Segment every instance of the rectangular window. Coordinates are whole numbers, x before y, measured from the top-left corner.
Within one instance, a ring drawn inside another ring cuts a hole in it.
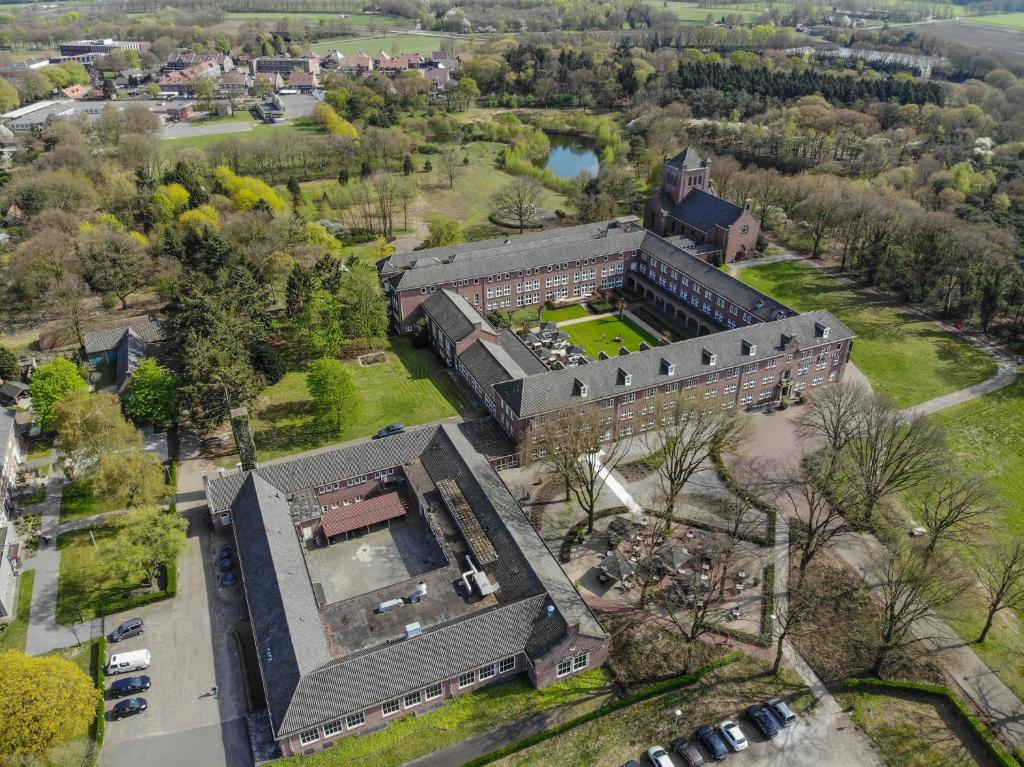
[[[400,709],[400,703],[398,699],[395,699],[390,701],[385,702],[382,706],[383,715],[386,717],[397,713]]]
[[[323,730],[324,736],[326,739],[343,731],[343,726],[341,720],[335,720],[324,725]]]
[[[559,661],[557,668],[557,676],[560,677],[566,676],[572,672],[572,668],[573,662],[572,658],[564,658]]]
[[[479,669],[479,679],[482,680],[492,678],[495,674],[495,664],[490,664]]]
[[[511,671],[515,669],[516,665],[516,661],[514,657],[510,657],[502,660],[499,663],[499,673],[506,673]]]
[[[623,396],[621,402],[625,404],[631,403],[635,401],[637,397],[636,393],[630,393]]]
[[[574,658],[573,663],[573,670],[576,671],[586,668],[588,664],[588,654],[584,654],[578,656]]]
[[[314,728],[300,733],[300,743],[303,745],[307,745],[320,739],[320,734],[318,729]]]
[[[462,689],[471,686],[475,683],[476,679],[475,671],[471,671],[463,674],[459,677],[459,688]]]
[[[620,412],[620,420],[628,420],[634,416],[634,410],[625,410]]]
[[[430,701],[441,697],[442,693],[442,683],[438,683],[429,686],[426,688],[425,693],[426,700]]]
[[[416,691],[416,692],[405,695],[403,701],[405,708],[411,708],[420,705],[422,702],[422,691]]]
[[[360,712],[348,715],[346,718],[346,727],[349,729],[353,729],[362,726],[365,722],[365,716],[363,712]]]

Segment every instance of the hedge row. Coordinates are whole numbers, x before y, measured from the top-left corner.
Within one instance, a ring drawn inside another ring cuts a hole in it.
[[[545,741],[585,724],[630,706],[698,682],[707,674],[717,669],[740,660],[745,654],[738,650],[710,662],[695,672],[682,675],[653,684],[636,693],[610,702],[595,710],[541,732],[534,734],[470,761],[465,763],[462,767],[480,767]]]
[[[941,685],[900,680],[890,680],[859,678],[849,678],[842,681],[844,687],[854,689],[886,691],[897,690],[931,695],[944,699],[958,711],[968,726],[985,746],[996,763],[1004,767],[1020,767],[1020,762],[998,741],[991,731],[969,707],[965,701],[946,687]]]
[[[92,737],[95,744],[90,753],[87,763],[88,767],[98,764],[105,738],[105,669],[107,645],[107,639],[101,636],[93,646],[93,653],[92,664],[94,682],[98,692],[98,697],[96,717],[93,727]]]

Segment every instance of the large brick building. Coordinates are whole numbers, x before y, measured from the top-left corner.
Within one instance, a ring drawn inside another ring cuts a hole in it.
[[[243,457],[243,471],[207,482],[207,499],[215,523],[233,529],[272,730],[283,754],[312,753],[347,735],[365,733],[398,718],[436,708],[452,697],[521,675],[540,688],[606,661],[609,639],[491,465],[471,442],[473,423],[429,427],[262,467]],[[245,414],[232,413],[241,456],[255,456],[249,440]]]
[[[720,198],[710,190],[711,162],[688,146],[676,156],[664,162],[659,190],[648,203],[645,211],[644,226],[663,236],[676,235],[686,237],[701,245],[712,258],[727,262],[746,259],[752,256],[756,248],[760,222],[750,213],[750,205],[739,206]]]

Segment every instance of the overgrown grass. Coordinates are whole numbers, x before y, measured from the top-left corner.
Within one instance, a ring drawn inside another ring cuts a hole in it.
[[[363,737],[351,737],[340,740],[335,746],[309,758],[293,757],[277,763],[281,765],[308,765],[312,767],[371,764],[375,767],[393,767],[540,711],[578,702],[581,712],[595,708],[608,699],[609,676],[603,667],[579,674],[565,681],[537,691],[526,681],[521,679],[483,689],[451,700],[435,711],[419,716],[409,716],[391,723],[387,728]]]
[[[10,621],[0,624],[0,652],[8,650],[15,650],[24,651],[26,642],[35,571],[29,570],[22,573],[18,578],[15,617]]]
[[[854,344],[853,361],[871,382],[876,392],[890,395],[902,406],[914,405],[946,393],[978,383],[996,374],[996,363],[988,354],[916,315],[894,301],[851,286],[843,280],[799,262],[781,262],[764,266],[744,268],[739,274],[742,280],[799,311],[828,309],[858,335]]]
[[[589,356],[597,358],[601,350],[613,357],[618,355],[620,346],[624,346],[632,352],[636,352],[641,342],[645,342],[650,346],[657,346],[658,340],[627,317],[620,319],[616,316],[611,316],[571,325],[565,328],[572,343],[583,347]],[[615,341],[616,337],[621,337],[622,341]]]

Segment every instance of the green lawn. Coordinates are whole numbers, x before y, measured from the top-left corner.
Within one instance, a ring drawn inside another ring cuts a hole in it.
[[[588,355],[596,359],[602,350],[610,356],[618,356],[620,346],[624,346],[632,352],[637,352],[642,341],[653,347],[657,345],[658,340],[627,317],[620,320],[617,316],[610,316],[571,325],[564,328],[565,332],[569,334],[571,343],[582,346]],[[621,337],[622,341],[614,341],[616,337]]]
[[[362,52],[372,56],[377,56],[381,50],[393,56],[409,53],[420,53],[427,57],[432,51],[441,49],[447,38],[394,34],[396,35],[361,37],[349,37],[319,42],[310,46],[314,52],[321,55],[336,49],[347,56]]]
[[[285,19],[316,24],[322,20],[328,23],[349,23],[354,25],[399,26],[407,26],[411,28],[416,23],[412,20],[402,17],[378,14],[337,14],[313,12],[285,12],[270,11],[266,12],[229,12],[224,15],[229,19],[252,19],[269,22]]]
[[[780,679],[774,676],[765,662],[751,657],[744,658],[711,673],[695,685],[638,703],[580,726],[495,763],[507,767],[550,767],[592,767],[596,765],[619,765],[630,759],[640,760],[648,747],[655,744],[667,746],[674,738],[690,733],[701,724],[719,721],[727,717],[739,717],[743,709],[752,702],[777,695],[789,699],[798,712],[804,710],[814,701],[802,684],[786,671]],[[678,719],[672,712],[677,708],[683,713]]]
[[[832,312],[858,335],[854,344],[853,361],[871,382],[876,392],[890,395],[902,406],[914,405],[943,394],[975,384],[996,374],[996,363],[988,354],[914,314],[895,302],[852,286],[832,275],[798,262],[780,262],[763,266],[743,268],[739,273],[742,280],[799,311],[826,309]]]
[[[667,11],[673,14],[678,20],[686,22],[705,22],[710,17],[713,22],[721,21],[724,16],[739,16],[745,21],[758,19],[763,15],[760,11],[746,10],[734,6],[710,7],[698,7],[695,3],[676,2],[661,0],[644,0],[644,3],[659,11]]]
[[[608,699],[609,677],[603,668],[582,673],[563,682],[538,691],[524,680],[517,680],[487,688],[448,701],[442,708],[419,716],[408,716],[389,725],[386,729],[361,737],[351,737],[340,740],[335,746],[309,758],[293,757],[280,761],[281,765],[309,765],[313,767],[326,767],[364,763],[382,767],[396,767],[422,755],[430,753],[540,711],[572,703],[578,703],[580,714],[597,707]]]
[[[57,602],[57,622],[65,624],[72,624],[99,616],[118,612],[167,597],[165,591],[138,595],[131,594],[141,583],[126,583],[112,573],[108,566],[99,556],[99,549],[94,545],[90,531],[94,536],[98,546],[115,533],[111,526],[101,526],[88,529],[62,533],[55,542],[61,552]]]
[[[1008,13],[989,15],[975,16],[964,20],[970,23],[1000,27],[1015,30],[1024,30],[1024,13],[1020,12]]]
[[[542,313],[542,318],[544,321],[559,322],[590,316],[589,310],[582,304],[572,304],[572,305],[551,309],[545,309]]]
[[[8,622],[0,624],[0,652],[8,650],[15,650],[24,651],[27,635],[28,623],[35,573],[34,569],[22,573],[18,578],[15,617]]]
[[[173,157],[183,149],[192,147],[203,148],[227,139],[237,139],[243,141],[257,140],[268,136],[272,134],[286,138],[301,133],[308,133],[312,131],[309,125],[290,122],[276,124],[258,123],[254,122],[253,127],[247,131],[197,135],[163,139],[160,144],[160,150],[164,157]]]
[[[64,485],[60,511],[61,522],[73,519],[92,516],[98,514],[111,512],[124,507],[123,501],[106,497],[96,497],[93,492],[92,485],[89,479],[83,478]]]
[[[322,429],[311,408],[304,371],[288,372],[283,379],[263,392],[252,409],[254,436],[260,459],[265,460],[333,443],[372,435],[384,426],[397,421],[412,426],[457,415],[458,397],[453,384],[433,353],[427,349],[414,349],[407,339],[393,339],[387,344],[385,362],[363,367],[355,360],[346,362],[359,393],[360,405],[357,417],[340,432]]]

